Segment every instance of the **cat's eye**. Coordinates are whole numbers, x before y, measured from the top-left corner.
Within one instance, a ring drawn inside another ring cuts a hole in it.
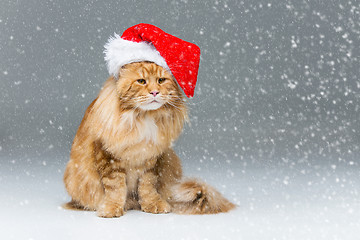
[[[163,84],[161,83],[165,82],[166,78],[159,78],[158,81],[159,84]]]
[[[143,85],[146,84],[146,80],[144,79],[138,79],[137,82]]]

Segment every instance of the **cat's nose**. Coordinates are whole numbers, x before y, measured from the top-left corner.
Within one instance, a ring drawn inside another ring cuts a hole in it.
[[[149,93],[152,94],[155,98],[159,93],[159,91],[153,91]]]

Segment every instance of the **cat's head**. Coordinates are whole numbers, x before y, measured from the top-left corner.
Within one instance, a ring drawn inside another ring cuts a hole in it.
[[[181,90],[171,73],[162,67],[152,62],[138,62],[125,65],[120,70],[116,86],[120,98],[121,106],[130,109],[137,109],[143,111],[147,111],[156,110],[162,108],[177,108],[184,105],[184,98]]]

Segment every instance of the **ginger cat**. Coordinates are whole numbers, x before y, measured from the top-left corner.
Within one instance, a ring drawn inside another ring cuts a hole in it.
[[[70,158],[64,176],[64,181],[66,188],[73,200],[64,206],[71,209],[96,210],[99,217],[121,217],[127,210],[136,209],[151,213],[167,213],[171,212],[189,214],[208,214],[228,211],[236,207],[213,188],[196,180],[183,180],[180,160],[171,148],[172,142],[177,139],[182,130],[184,122],[187,118],[187,111],[182,93],[173,76],[163,68],[151,62],[139,62],[125,65],[120,70],[118,78],[110,77],[107,81],[97,97],[87,109],[73,142]]]

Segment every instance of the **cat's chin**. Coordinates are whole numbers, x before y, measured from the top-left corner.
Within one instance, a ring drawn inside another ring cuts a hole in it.
[[[156,101],[153,101],[153,102],[145,104],[140,105],[139,107],[140,109],[145,111],[156,110],[160,108],[160,107],[164,104]]]

